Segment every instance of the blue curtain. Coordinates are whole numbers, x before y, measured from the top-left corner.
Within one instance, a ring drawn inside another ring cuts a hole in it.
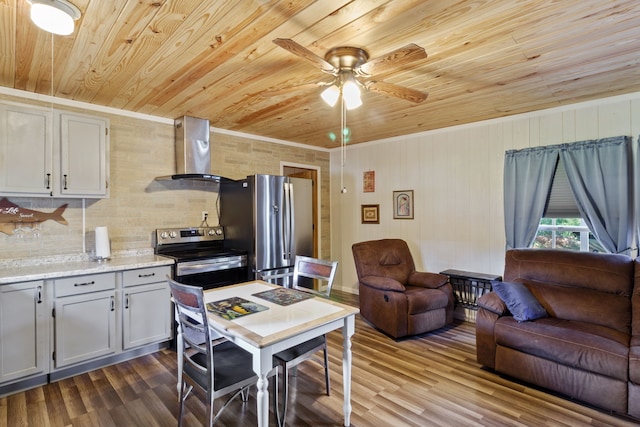
[[[504,174],[504,208],[506,243],[507,249],[529,247],[534,240],[540,220],[543,214],[547,198],[550,191],[553,178],[560,151],[560,145],[539,147],[507,151],[505,155]]]
[[[633,241],[633,185],[630,138],[625,136],[567,144],[563,144],[559,157],[563,162],[572,191],[582,217],[591,231],[606,249],[614,254],[629,251]]]

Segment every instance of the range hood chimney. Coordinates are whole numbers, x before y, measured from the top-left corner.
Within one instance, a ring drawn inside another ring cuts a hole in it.
[[[207,181],[220,183],[223,180],[228,180],[228,179],[217,175],[211,174],[210,129],[208,120],[188,116],[183,116],[174,121],[175,154],[176,160],[176,174],[156,178],[156,180],[181,180],[185,179]]]

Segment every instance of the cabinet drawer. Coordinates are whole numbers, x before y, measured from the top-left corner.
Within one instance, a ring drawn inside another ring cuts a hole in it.
[[[106,290],[115,289],[115,273],[104,273],[102,274],[86,275],[57,279],[54,281],[55,297],[62,297],[72,295],[76,295]]]
[[[123,271],[123,287],[135,286],[137,285],[161,282],[167,280],[167,275],[170,275],[170,266],[159,266],[157,267],[153,267],[130,270]]]

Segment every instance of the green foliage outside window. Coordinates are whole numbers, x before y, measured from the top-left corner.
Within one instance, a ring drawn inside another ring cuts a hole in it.
[[[532,248],[554,248],[581,251],[588,246],[588,250],[592,252],[605,252],[602,246],[592,234],[588,230],[581,218],[542,218],[540,222],[541,229],[539,229],[533,244]],[[588,239],[588,242],[582,242],[582,239]],[[544,226],[549,227],[544,230]]]

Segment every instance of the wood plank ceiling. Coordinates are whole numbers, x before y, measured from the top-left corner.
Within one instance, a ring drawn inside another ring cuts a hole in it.
[[[347,113],[347,125],[351,130],[350,143],[358,143],[631,92],[640,91],[640,3],[636,0],[605,1],[601,0],[317,0],[205,0],[72,0],[82,13],[73,35],[52,37],[31,23],[26,0],[0,0],[0,86],[51,95],[51,74],[55,96],[169,118],[189,115],[210,119],[211,126],[322,147],[337,147],[339,142],[329,136],[340,131],[340,108],[329,108],[320,98],[321,87],[313,84],[332,80],[313,64],[271,43],[274,38],[291,38],[320,57],[335,46],[362,46],[373,59],[412,42],[426,48],[428,58],[376,75],[376,79],[430,93],[426,101],[418,104],[372,92],[363,93],[363,106]]]

